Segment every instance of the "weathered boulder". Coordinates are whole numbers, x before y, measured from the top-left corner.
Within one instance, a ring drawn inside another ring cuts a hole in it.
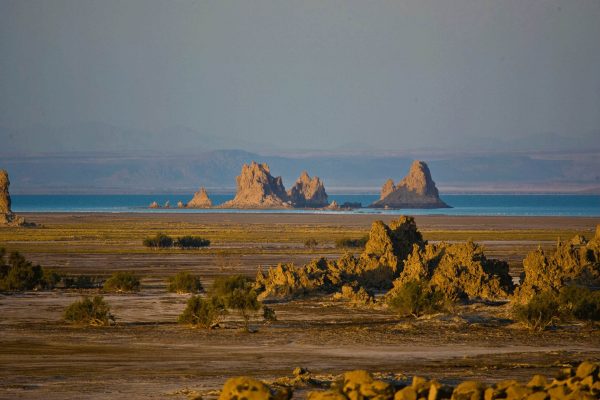
[[[244,376],[231,378],[225,382],[218,400],[239,400],[243,399],[250,400],[290,400],[292,393],[288,388],[271,388],[264,383],[255,379]]]
[[[373,379],[372,375],[363,370],[357,370],[353,371],[347,372],[343,375],[342,392],[349,400],[365,400],[369,399],[376,400],[392,400],[394,395],[394,388],[389,383],[382,381]]]
[[[218,207],[225,208],[289,208],[292,206],[284,187],[282,181],[281,177],[273,177],[267,164],[265,163],[260,164],[253,161],[251,164],[244,164],[242,168],[241,173],[236,179],[237,189],[234,199],[226,202]]]
[[[556,293],[564,286],[570,283],[574,283],[585,286],[600,286],[600,239],[597,234],[593,239],[588,241],[585,237],[577,235],[570,240],[565,242],[559,241],[554,252],[550,255],[540,248],[529,253],[523,261],[524,270],[521,276],[521,283],[515,291],[515,300],[521,303],[526,303],[537,293],[549,291]]]
[[[429,169],[426,163],[421,161],[414,161],[409,172],[397,185],[389,178],[382,187],[380,199],[372,204],[370,207],[379,208],[447,208],[450,207],[440,199],[438,191],[433,180]]]
[[[208,208],[212,207],[212,202],[207,193],[204,187],[201,187],[194,195],[191,201],[187,203],[186,208]]]
[[[0,226],[32,226],[36,224],[26,222],[24,218],[16,215],[12,212],[11,205],[11,199],[9,191],[10,182],[8,174],[6,170],[0,170]]]
[[[288,197],[292,203],[294,207],[302,208],[303,207],[318,208],[328,206],[328,196],[325,190],[323,182],[317,177],[311,178],[305,170],[302,173],[291,189],[287,193]]]

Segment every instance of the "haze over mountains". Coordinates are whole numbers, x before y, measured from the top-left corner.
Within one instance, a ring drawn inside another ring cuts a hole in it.
[[[13,193],[127,193],[194,192],[201,184],[213,190],[232,191],[241,165],[253,161],[266,162],[288,182],[293,182],[304,169],[322,178],[330,191],[378,191],[384,179],[391,177],[400,178],[415,158],[426,160],[442,193],[459,191],[578,192],[584,191],[595,192],[600,185],[600,151],[593,146],[597,141],[591,136],[588,151],[577,150],[583,146],[563,137],[540,142],[540,149],[515,151],[519,143],[486,142],[478,146],[475,142],[467,152],[438,145],[425,150],[410,147],[410,143],[398,150],[369,148],[360,143],[340,143],[339,148],[315,149],[308,142],[305,149],[290,150],[278,148],[278,143],[264,143],[240,139],[234,146],[228,141],[187,128],[177,127],[160,131],[129,130],[107,124],[89,123],[57,128],[39,126],[26,130],[13,131],[5,129],[0,131],[5,140],[0,152],[3,167],[10,171],[13,182]]]

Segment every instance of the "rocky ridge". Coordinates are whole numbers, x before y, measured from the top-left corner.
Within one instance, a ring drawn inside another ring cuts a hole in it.
[[[369,206],[376,208],[446,208],[450,207],[439,198],[439,193],[431,176],[430,170],[425,162],[416,160],[412,164],[408,173],[396,186],[392,179],[388,179],[383,186],[381,190],[380,199]]]

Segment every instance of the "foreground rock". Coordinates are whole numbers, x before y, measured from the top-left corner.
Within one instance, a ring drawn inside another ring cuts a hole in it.
[[[0,226],[14,226],[18,227],[23,226],[32,226],[36,224],[26,222],[23,217],[19,217],[12,212],[11,207],[11,200],[9,190],[10,182],[8,174],[6,170],[0,170]]]
[[[212,202],[207,193],[204,187],[201,187],[194,195],[191,201],[187,203],[186,208],[196,208],[200,209],[212,207]]]
[[[328,196],[325,190],[323,182],[317,177],[311,178],[305,170],[302,173],[292,188],[288,192],[288,196],[294,207],[300,207],[319,208],[328,206]]]
[[[380,198],[369,207],[378,208],[449,208],[449,206],[440,199],[438,191],[433,180],[429,169],[426,163],[421,161],[414,161],[407,176],[404,177],[396,186],[391,178],[382,186]]]
[[[326,385],[314,384],[315,390],[309,392],[307,396],[308,400],[370,400],[465,399],[473,400],[494,399],[530,399],[534,400],[553,399],[561,400],[572,399],[600,399],[600,363],[585,361],[574,368],[563,368],[554,379],[548,379],[542,375],[535,375],[525,382],[513,380],[503,380],[491,385],[472,380],[465,380],[453,386],[431,379],[415,376],[410,380],[376,379],[367,371],[357,370],[344,373],[339,379],[333,381],[328,390]],[[232,378],[226,382],[218,400],[238,400],[242,399],[263,400],[286,400],[292,397],[294,388],[303,388],[307,382],[319,382],[308,374],[299,384],[285,387],[278,385],[269,386],[257,380],[247,377]]]
[[[571,283],[583,286],[593,287],[600,286],[600,225],[597,225],[594,239],[588,241],[585,237],[577,235],[567,242],[558,242],[555,250],[552,254],[548,254],[540,248],[529,253],[523,262],[524,271],[521,275],[521,283],[515,292],[515,298],[518,302],[525,303],[536,294],[543,292],[550,292],[557,293],[564,286]]]

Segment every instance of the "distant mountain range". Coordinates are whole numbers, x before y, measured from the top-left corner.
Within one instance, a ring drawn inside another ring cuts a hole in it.
[[[550,134],[540,136],[536,151],[529,149],[531,139],[513,142],[500,138],[490,139],[474,138],[469,151],[459,151],[440,141],[438,147],[422,150],[411,148],[409,143],[402,149],[375,149],[362,142],[342,143],[334,149],[316,149],[312,148],[288,150],[280,148],[278,143],[263,143],[243,138],[220,138],[185,127],[174,127],[149,131],[127,129],[103,123],[81,123],[60,127],[38,126],[17,130],[0,127],[0,167],[10,171],[12,193],[192,193],[202,185],[213,191],[233,191],[242,164],[253,161],[268,162],[274,176],[281,175],[288,189],[303,170],[320,177],[329,191],[360,192],[377,192],[388,177],[397,181],[406,174],[413,159],[426,161],[441,192],[575,192],[600,193],[600,152],[597,138],[590,136],[587,143],[575,143],[571,139]]]
[[[303,170],[322,178],[329,192],[377,192],[387,178],[398,180],[406,174],[413,159],[418,158],[427,162],[441,193],[456,192],[577,192],[598,193],[600,186],[600,154],[594,152],[569,154],[520,154],[500,153],[456,154],[403,154],[316,153],[289,155],[260,154],[241,150],[216,150],[187,155],[167,156],[150,154],[128,155],[121,153],[86,153],[78,152],[24,155],[0,155],[0,167],[9,170],[13,193],[192,193],[202,185],[213,191],[234,191],[235,177],[240,173],[241,165],[254,160],[268,163],[274,176],[281,175],[286,187],[290,187]]]

